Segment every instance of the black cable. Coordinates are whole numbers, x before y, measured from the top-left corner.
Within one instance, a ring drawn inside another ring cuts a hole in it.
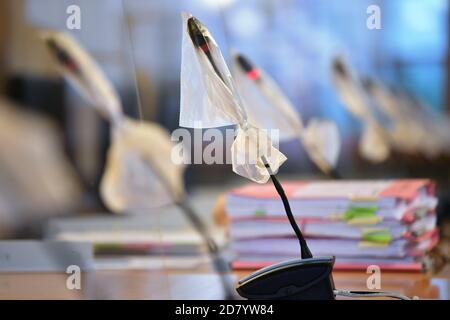
[[[203,221],[200,218],[186,199],[176,202],[176,205],[183,211],[190,221],[192,225],[201,236],[206,244],[209,255],[212,260],[213,265],[216,272],[218,273],[225,296],[225,300],[234,300],[235,296],[234,291],[227,280],[226,276],[229,272],[229,267],[226,261],[222,257],[219,251],[219,247],[215,241],[211,236]]]
[[[302,259],[312,258],[313,256],[300,229],[297,224],[291,210],[289,202],[287,197],[282,186],[277,179],[271,170],[270,165],[265,160],[265,166],[268,170],[270,174],[271,179],[279,195],[282,200],[285,210],[286,214],[293,229],[298,239],[300,244],[301,254]]]
[[[375,290],[374,292],[368,291],[360,291],[340,290],[334,290],[334,295],[337,296],[353,297],[364,298],[373,298],[386,297],[401,300],[418,300],[418,297],[416,297],[410,298],[404,295],[398,293],[385,291],[376,292]]]

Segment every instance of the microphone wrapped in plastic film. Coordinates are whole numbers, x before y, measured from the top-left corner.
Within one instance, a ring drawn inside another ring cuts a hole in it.
[[[233,172],[258,183],[264,183],[268,181],[270,176],[262,159],[265,157],[275,173],[287,158],[273,146],[270,138],[264,130],[259,129],[249,120],[246,110],[247,106],[243,103],[235,87],[234,81],[217,44],[209,32],[198,20],[187,13],[182,13],[183,25],[181,77],[180,126],[192,128],[207,128],[237,125],[237,134],[231,148]]]
[[[441,154],[449,153],[450,141],[449,118],[443,114],[436,115],[431,108],[423,108],[421,104],[414,101],[406,94],[399,90],[393,90],[377,79],[366,78],[364,82],[365,88],[371,95],[379,109],[391,119],[393,126],[390,132],[394,148],[402,152],[413,153],[420,153],[431,159]]]
[[[58,138],[60,133],[54,123],[42,115],[30,111],[26,111],[22,108],[7,100],[0,99],[0,144],[3,150],[0,154],[0,235],[14,232],[17,228],[26,227],[46,217],[67,212],[75,208],[81,196],[81,188],[75,172],[63,150],[62,142]]]
[[[354,73],[344,61],[341,57],[333,59],[332,73],[334,84],[341,99],[345,107],[352,115],[360,120],[363,126],[363,132],[359,142],[359,151],[363,157],[375,163],[383,162],[390,156],[390,139],[388,134],[379,122],[374,113],[369,96],[365,92],[360,81]]]
[[[309,121],[306,127],[304,126],[300,115],[292,104],[273,80],[262,69],[258,68],[242,55],[233,50],[232,55],[232,69],[236,82],[238,91],[247,109],[249,121],[253,123],[260,128],[266,129],[270,131],[275,130],[279,132],[280,141],[285,141],[295,139],[299,139],[304,145],[308,155],[314,163],[318,166],[320,170],[327,174],[335,168],[338,160],[341,143],[339,133],[336,124],[332,121],[314,118]]]
[[[172,159],[172,149],[174,145],[168,132],[156,123],[137,121],[124,115],[119,97],[111,84],[97,65],[85,50],[68,34],[56,31],[45,31],[40,34],[58,63],[59,69],[62,73],[79,91],[91,104],[94,108],[111,123],[111,145],[107,153],[107,163],[101,182],[100,190],[102,198],[110,210],[117,213],[128,212],[135,212],[176,202],[184,196],[183,172],[185,167],[182,159]]]

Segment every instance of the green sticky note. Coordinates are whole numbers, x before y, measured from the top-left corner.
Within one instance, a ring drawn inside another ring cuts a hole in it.
[[[266,212],[262,209],[257,209],[254,214],[256,215],[254,216],[261,217],[262,217],[266,215]]]
[[[362,229],[362,236],[363,240],[376,243],[386,244],[390,243],[393,239],[393,238],[389,229],[387,228],[370,228],[366,229]]]
[[[378,207],[376,206],[371,206],[365,207],[353,206],[355,207],[351,207],[343,214],[342,218],[347,221],[352,220],[350,219],[360,218],[371,217],[375,216],[377,211],[378,211]]]

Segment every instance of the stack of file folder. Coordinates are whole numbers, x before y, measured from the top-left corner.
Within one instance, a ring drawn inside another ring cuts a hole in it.
[[[377,265],[384,270],[405,270],[418,271],[423,270],[427,260],[427,252],[437,244],[439,235],[436,225],[436,216],[435,209],[437,205],[433,182],[425,179],[416,180],[312,181],[287,182],[283,184],[291,205],[292,211],[303,233],[314,256],[335,255],[336,259],[335,269],[357,270],[366,268],[370,265]],[[229,234],[231,241],[230,247],[234,257],[233,264],[234,269],[247,269],[260,268],[284,260],[300,257],[299,245],[288,221],[281,201],[272,185],[256,185],[252,184],[227,192],[225,210],[229,218]]]

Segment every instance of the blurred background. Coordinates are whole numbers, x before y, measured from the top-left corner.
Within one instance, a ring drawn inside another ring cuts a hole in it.
[[[432,159],[393,152],[387,161],[373,165],[358,154],[357,145],[362,129],[360,122],[349,114],[338,97],[332,83],[330,69],[332,58],[337,55],[345,56],[360,73],[377,78],[418,98],[431,113],[446,114],[450,111],[448,72],[449,4],[446,0],[408,1],[366,0],[333,2],[322,0],[219,0],[98,0],[94,1],[60,0],[1,0],[0,5],[0,157],[0,226],[21,225],[21,221],[49,214],[107,211],[98,194],[99,184],[105,164],[105,154],[110,142],[108,124],[58,75],[48,54],[36,35],[36,28],[53,28],[69,32],[92,54],[121,95],[125,113],[132,117],[158,122],[171,131],[178,128],[181,46],[181,11],[188,11],[196,16],[210,29],[227,60],[231,48],[239,49],[275,79],[305,119],[317,116],[333,120],[337,123],[343,142],[338,169],[345,178],[404,178],[429,177],[437,181],[440,200],[439,213],[442,218],[448,210],[450,159],[446,156],[438,156]],[[186,179],[188,190],[214,185],[221,186],[246,182],[224,165],[193,165],[188,168]],[[280,172],[281,176],[300,178],[322,177],[308,158],[300,142],[293,141],[280,146],[289,159]],[[379,31],[366,28],[367,7],[373,3],[381,7],[382,27]],[[67,9],[71,4],[81,7],[81,30],[66,29]],[[37,173],[41,171],[38,162],[48,163],[40,178]],[[13,236],[3,229],[4,237]],[[18,231],[27,236],[30,230]]]

